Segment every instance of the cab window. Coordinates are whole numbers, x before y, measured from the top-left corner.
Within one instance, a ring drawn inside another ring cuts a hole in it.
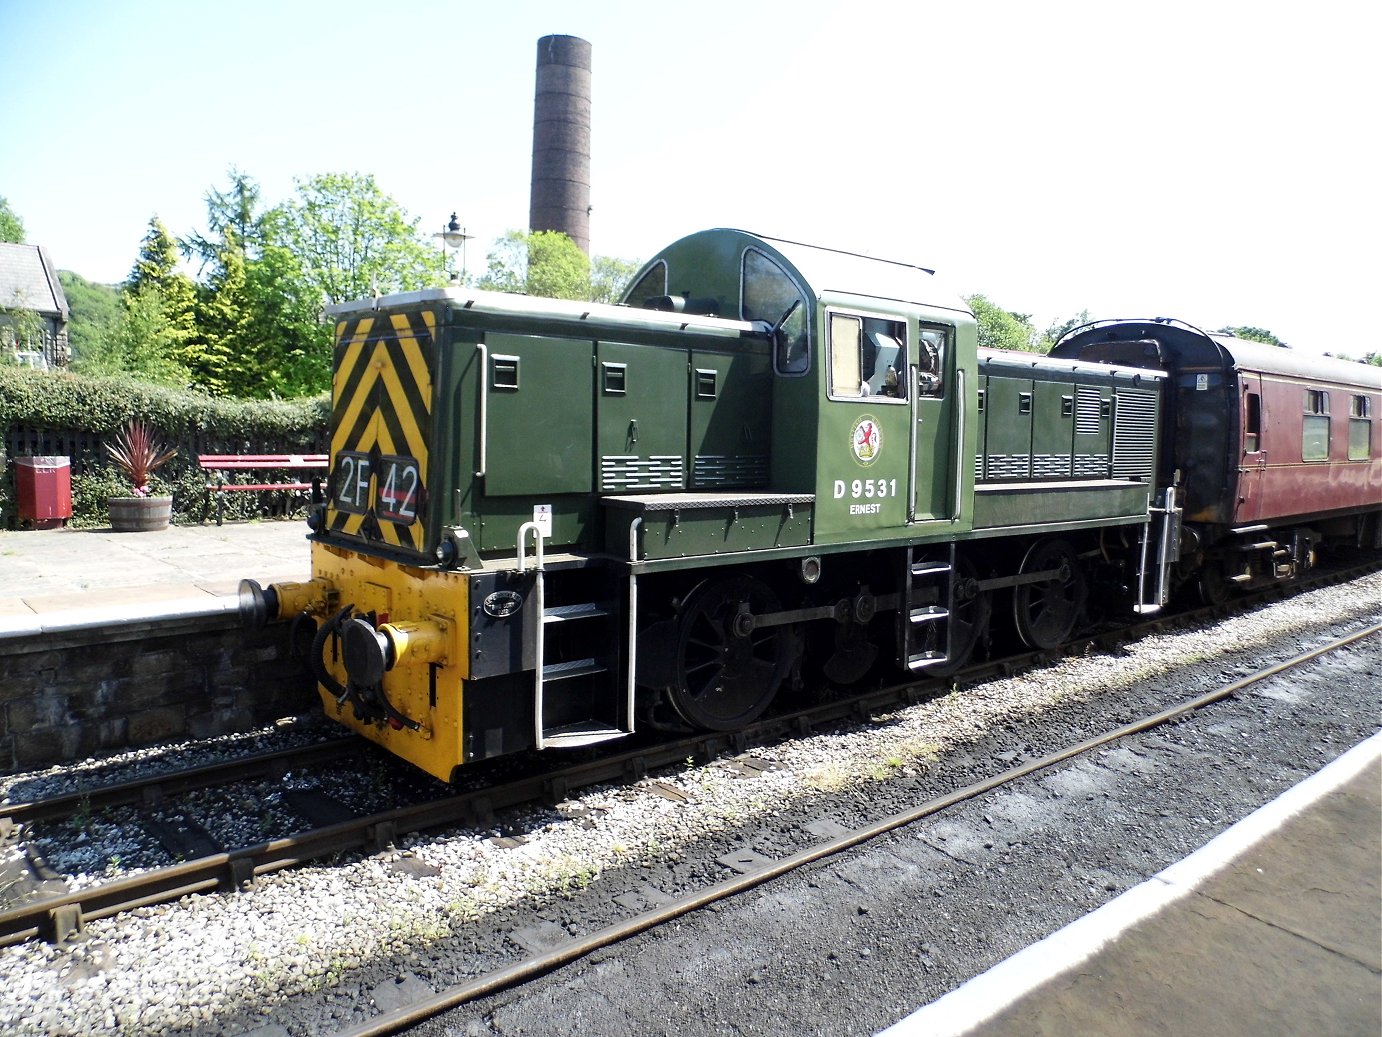
[[[927,398],[943,398],[945,389],[944,374],[949,335],[946,329],[921,326],[918,331],[917,368],[918,395]]]
[[[624,300],[627,305],[639,308],[645,307],[650,299],[667,296],[667,264],[660,259],[650,267],[636,283],[625,292]]]
[[[908,391],[908,374],[905,323],[889,319],[831,312],[829,326],[831,369],[830,395],[835,398],[875,397],[884,400],[906,400]]]
[[[766,255],[753,249],[747,249],[743,257],[741,297],[741,318],[750,321],[763,321],[780,329],[774,344],[774,362],[779,374],[800,375],[809,370],[810,362],[808,343],[809,309],[804,295],[782,268]]]

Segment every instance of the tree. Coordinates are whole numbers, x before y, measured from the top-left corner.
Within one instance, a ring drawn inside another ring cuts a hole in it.
[[[249,175],[232,167],[227,174],[230,182],[224,192],[211,188],[204,197],[207,205],[209,237],[195,232],[179,241],[179,246],[186,256],[197,260],[201,271],[218,261],[228,235],[233,234],[242,255],[248,258],[257,255],[265,236],[266,213],[261,204],[261,188]]]
[[[179,245],[155,214],[150,218],[146,235],[142,241],[139,254],[126,281],[127,289],[136,291],[147,285],[162,287],[176,274],[179,257]]]
[[[291,247],[291,223],[285,206],[263,209],[258,185],[247,175],[233,169],[227,190],[207,192],[209,236],[190,235],[179,244],[185,253],[200,259],[203,282],[197,289],[195,329],[185,359],[198,385],[210,392],[251,398],[288,397],[317,394],[330,386],[330,328],[321,322],[321,292],[309,278],[299,257]]]
[[[173,349],[172,359],[184,370],[196,369],[201,363],[201,350],[196,322],[197,291],[193,281],[177,269],[179,261],[179,245],[156,215],[150,218],[148,231],[142,242],[140,252],[124,287],[123,297],[127,306],[132,305],[135,297],[147,293],[155,293],[158,297],[157,305],[168,325],[168,335],[165,339]]]
[[[292,398],[320,393],[330,388],[332,327],[322,320],[320,297],[304,273],[299,259],[286,245],[274,243],[263,246],[258,259],[246,264],[246,290],[258,348],[264,360],[248,396]]]
[[[1001,309],[980,294],[965,297],[973,312],[978,326],[978,345],[985,348],[1038,352],[1039,340],[1028,316]]]
[[[1051,325],[1042,335],[1038,343],[1036,351],[1044,354],[1049,352],[1061,338],[1072,330],[1090,323],[1089,312],[1086,308],[1064,322]]]
[[[0,242],[11,243],[23,243],[25,236],[24,226],[21,219],[11,208],[8,202],[4,197],[0,195]]]
[[[595,256],[591,261],[589,301],[609,303],[617,303],[633,277],[642,266],[642,262],[611,257]]]
[[[132,375],[144,381],[171,386],[187,386],[192,374],[176,357],[185,337],[169,320],[161,290],[150,285],[143,291],[124,294],[119,317],[102,340],[101,348],[85,350],[74,358],[73,368],[81,373],[97,375]]]
[[[488,270],[479,282],[479,287],[489,290],[521,293],[550,298],[589,300],[591,296],[591,265],[583,251],[564,233],[553,231],[524,232],[512,229],[496,242],[487,256]]]
[[[1227,327],[1218,329],[1217,334],[1223,334],[1246,340],[1258,342],[1285,348],[1290,348],[1288,344],[1276,337],[1272,332],[1261,328],[1245,326]]]
[[[196,384],[215,395],[254,395],[246,391],[249,372],[256,368],[261,358],[252,337],[250,312],[252,308],[247,292],[246,259],[234,226],[227,225],[222,228],[223,240],[217,253],[210,261],[216,269],[198,293],[197,320],[201,361],[193,371]]]
[[[69,305],[68,340],[76,365],[82,357],[100,352],[122,316],[122,305],[119,293],[114,287],[88,281],[71,271],[59,270],[58,275]]]
[[[297,195],[282,210],[285,243],[298,258],[306,281],[330,303],[367,297],[377,291],[383,294],[445,284],[444,258],[440,250],[421,239],[416,218],[410,218],[400,205],[380,190],[372,175],[333,173],[296,181]]]

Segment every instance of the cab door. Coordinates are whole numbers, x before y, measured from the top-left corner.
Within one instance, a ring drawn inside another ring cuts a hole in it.
[[[950,520],[954,515],[960,461],[956,439],[955,417],[964,404],[954,385],[953,329],[938,326],[920,325],[915,336],[915,360],[911,379],[914,432],[911,468],[914,488],[909,520],[914,523]]]
[[[826,331],[828,366],[818,448],[820,489],[818,493],[816,525],[818,538],[832,540],[862,540],[877,530],[906,528],[912,500],[912,410],[905,321],[848,310],[827,310]]]

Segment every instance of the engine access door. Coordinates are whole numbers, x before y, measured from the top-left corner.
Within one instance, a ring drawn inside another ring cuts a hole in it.
[[[599,494],[615,495],[637,491],[676,491],[685,489],[688,412],[688,353],[684,349],[603,341],[597,345],[596,400],[597,421],[596,452]]]

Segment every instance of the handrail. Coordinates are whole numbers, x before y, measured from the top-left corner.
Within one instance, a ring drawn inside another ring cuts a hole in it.
[[[540,524],[531,521],[522,524],[518,531],[517,560],[519,574],[526,572],[526,561],[524,548],[528,532],[532,531],[535,542],[535,558],[534,611],[536,616],[534,686],[535,703],[534,708],[535,736],[535,748],[539,750],[545,748],[543,706],[545,651],[545,582],[543,556],[543,538]]]
[[[543,543],[543,536],[540,523],[534,521],[522,523],[518,530],[517,553],[517,571],[521,574],[527,570],[526,562],[525,545],[527,533],[531,531],[534,535],[535,547],[535,571],[540,572],[544,570]]]
[[[631,563],[629,572],[628,633],[626,689],[626,730],[632,734],[635,729],[635,713],[637,618],[637,575],[633,565],[638,559],[638,533],[643,522],[642,517],[634,517],[629,526],[629,558]]]
[[[488,355],[487,346],[483,343],[475,343],[480,360],[479,401],[479,469],[474,473],[476,477],[485,477],[487,472],[488,428],[488,397],[489,393],[488,380]]]
[[[956,474],[954,490],[954,512],[951,522],[959,522],[963,511],[963,472],[966,456],[964,441],[965,427],[965,417],[967,402],[965,395],[965,371],[957,365],[956,370],[956,396],[957,406],[955,459],[956,463]]]
[[[910,413],[911,417],[909,435],[909,476],[910,491],[908,495],[908,509],[906,520],[909,524],[916,522],[917,516],[917,497],[919,480],[917,471],[918,461],[918,424],[921,419],[919,383],[919,366],[913,363],[909,368],[908,381],[911,402]]]

